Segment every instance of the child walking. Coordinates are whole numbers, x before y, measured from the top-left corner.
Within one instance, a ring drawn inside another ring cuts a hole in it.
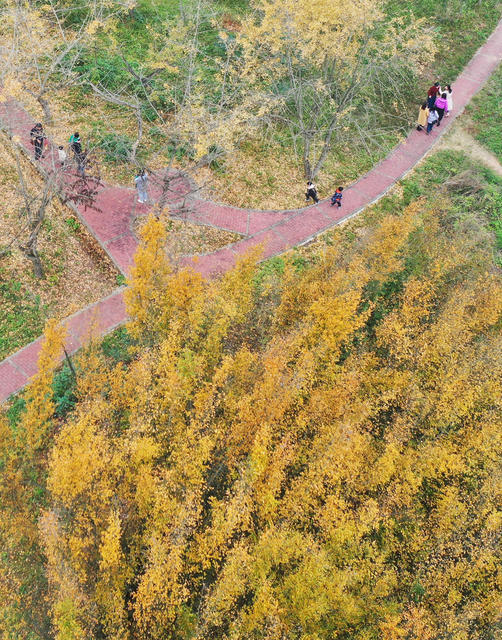
[[[319,202],[319,198],[318,198],[316,186],[310,181],[307,182],[307,187],[305,195],[307,203],[311,197],[313,201],[315,202],[313,203],[317,203]]]
[[[342,207],[343,187],[339,186],[336,190],[331,199],[331,206],[337,205],[338,208]]]
[[[438,116],[437,111],[433,108],[431,108],[427,120],[427,132],[426,130],[427,135],[429,135],[434,125],[438,120]]]
[[[59,146],[58,147],[58,157],[61,167],[64,168],[65,166],[66,161],[67,157],[66,151],[65,151],[63,146],[61,145]]]
[[[422,131],[427,125],[427,119],[429,115],[429,109],[427,106],[427,102],[423,102],[419,110],[417,122],[417,131]]]

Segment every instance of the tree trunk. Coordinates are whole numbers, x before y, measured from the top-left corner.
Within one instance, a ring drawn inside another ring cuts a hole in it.
[[[141,109],[138,109],[135,113],[137,121],[138,130],[136,139],[132,146],[130,156],[130,162],[134,163],[136,160],[136,155],[137,149],[141,141],[143,133],[143,121],[141,113]]]
[[[35,247],[30,248],[28,247],[21,247],[21,249],[27,258],[32,262],[33,266],[34,274],[37,279],[44,279],[45,275],[41,261],[40,257]]]
[[[304,133],[304,144],[303,155],[304,175],[306,180],[312,180],[312,172],[310,160],[310,152],[311,140],[309,134],[305,135]]]
[[[38,235],[44,219],[45,209],[44,204],[40,206],[35,219],[31,225],[31,231],[26,246],[20,248],[28,259],[32,261],[35,277],[42,280],[45,276],[41,260],[37,249]]]
[[[179,9],[180,17],[182,21],[183,25],[186,25],[187,20],[186,18],[186,14],[183,3],[185,1],[183,0],[179,0]]]
[[[37,96],[37,100],[39,103],[43,111],[46,123],[49,126],[53,126],[54,122],[52,114],[49,103],[43,96],[43,93]]]
[[[316,163],[312,173],[312,178],[315,178],[318,173],[324,164],[326,160],[329,151],[331,147],[331,143],[336,127],[338,120],[336,115],[332,120],[325,135],[323,147],[320,155]]]

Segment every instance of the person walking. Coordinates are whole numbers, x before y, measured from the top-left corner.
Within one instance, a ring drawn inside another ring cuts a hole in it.
[[[417,131],[421,131],[425,129],[427,125],[427,120],[429,113],[429,108],[427,107],[427,103],[426,101],[421,104],[419,111],[417,122]]]
[[[440,97],[436,98],[435,104],[435,108],[438,114],[437,126],[439,126],[443,118],[448,106],[447,101],[447,94],[443,92]]]
[[[331,198],[331,206],[337,205],[338,208],[342,207],[343,187],[341,186],[337,188],[335,192]]]
[[[39,160],[43,155],[43,147],[44,143],[45,135],[43,131],[43,127],[41,123],[36,123],[30,131],[31,142],[34,146],[35,156],[35,160]]]
[[[317,194],[317,190],[315,184],[308,180],[305,194],[307,203],[311,197],[314,202],[314,203],[318,203],[319,199]]]
[[[63,146],[59,144],[58,149],[58,157],[60,164],[62,168],[65,168],[65,165],[67,157],[66,151],[65,151]]]
[[[452,90],[451,85],[446,85],[446,91],[447,107],[447,111],[446,116],[449,116],[451,111],[453,110],[453,103]]]
[[[429,88],[428,93],[427,105],[430,110],[434,106],[436,98],[440,93],[440,86],[439,82],[437,82]]]
[[[435,108],[431,108],[433,109],[430,109],[429,114],[427,120],[427,132],[426,130],[427,135],[429,135],[434,125],[437,121],[438,120],[438,116],[437,112]]]
[[[135,182],[138,193],[138,203],[148,203],[148,194],[147,189],[148,181],[148,177],[145,169],[140,169],[135,178]]]
[[[78,162],[78,156],[82,155],[82,151],[81,140],[78,132],[75,132],[70,138],[69,140],[70,146],[74,153]]]

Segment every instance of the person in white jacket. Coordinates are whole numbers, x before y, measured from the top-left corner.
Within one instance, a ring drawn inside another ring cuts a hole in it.
[[[447,104],[447,111],[446,116],[449,116],[451,111],[453,110],[453,103],[452,90],[451,85],[446,85],[446,91],[445,89],[446,94]]]
[[[148,177],[145,169],[141,169],[138,173],[135,178],[135,182],[138,194],[138,203],[147,203],[148,199],[148,190],[147,192]]]
[[[437,111],[433,108],[431,108],[427,120],[427,132],[426,130],[427,135],[429,135],[435,123],[438,121],[439,117]]]

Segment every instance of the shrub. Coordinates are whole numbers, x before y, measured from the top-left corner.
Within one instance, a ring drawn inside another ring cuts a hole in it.
[[[103,153],[104,160],[114,164],[118,164],[127,162],[130,156],[132,149],[132,142],[126,135],[118,134],[112,132],[108,133],[103,133],[99,131],[95,131],[90,137],[92,141],[91,145],[100,149]]]

